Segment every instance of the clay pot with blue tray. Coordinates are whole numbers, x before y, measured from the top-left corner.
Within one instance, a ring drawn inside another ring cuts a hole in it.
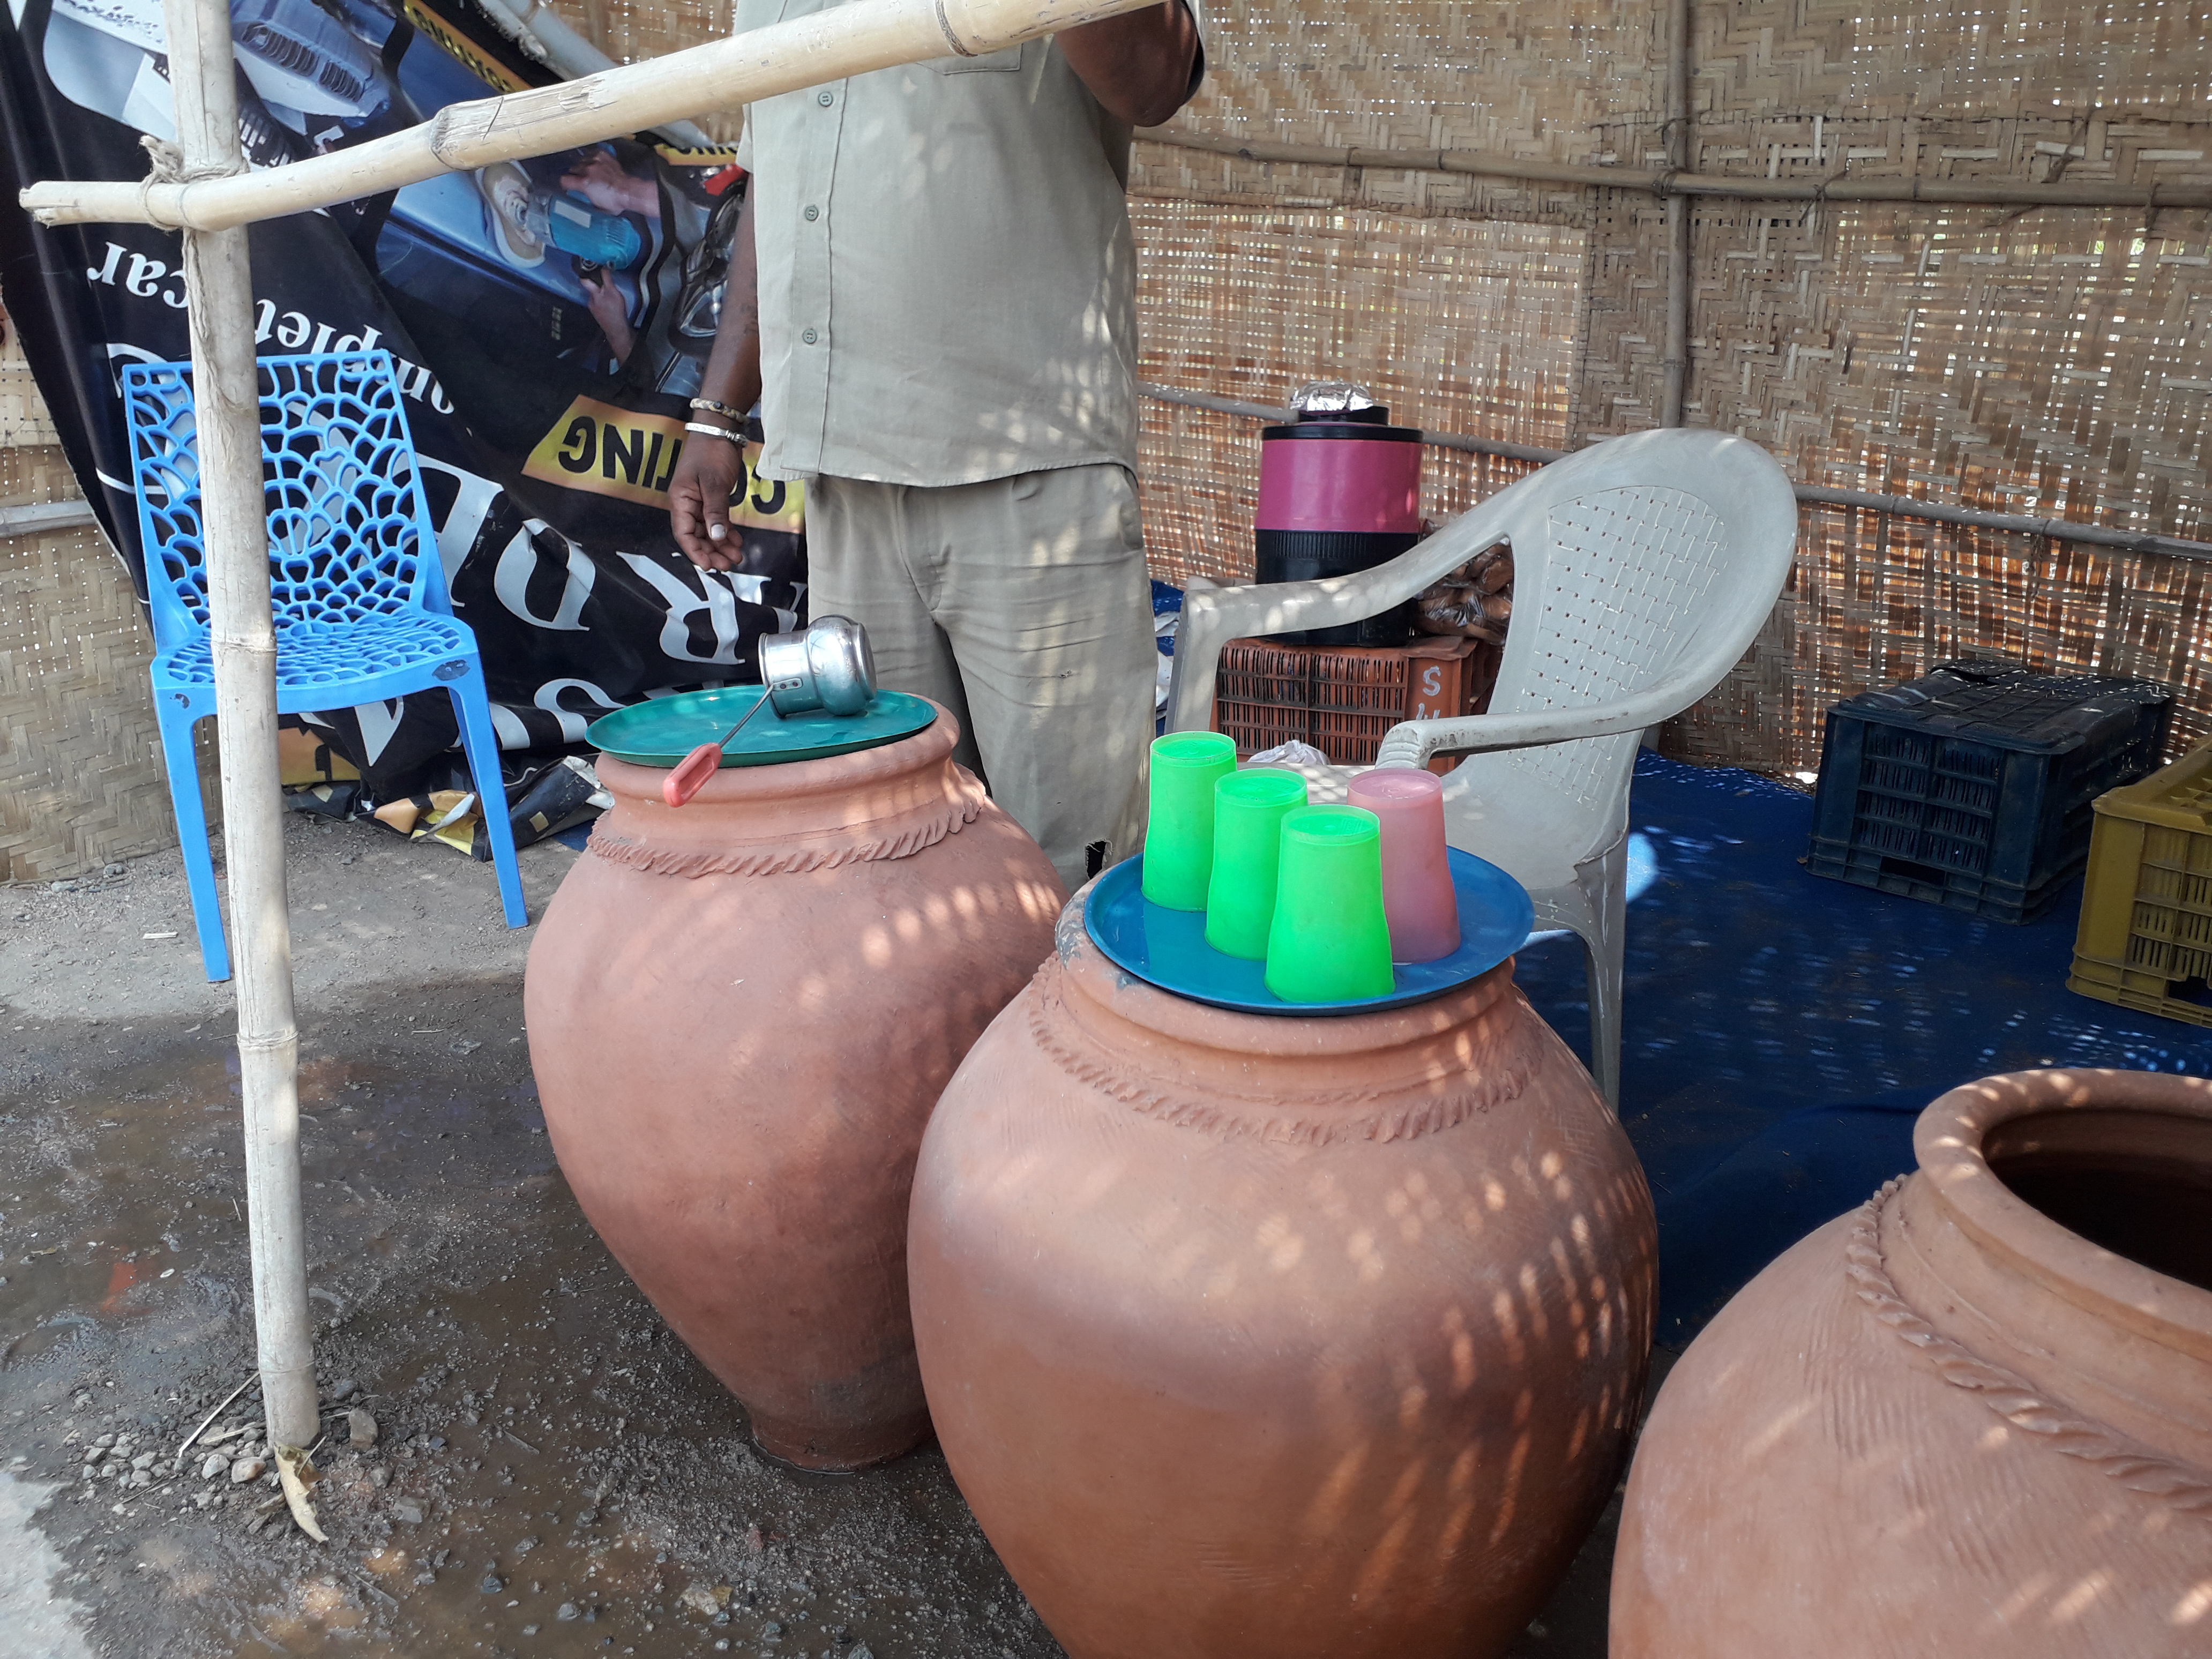
[[[904,1257],[908,1188],[930,1109],[969,1046],[1046,957],[1066,890],[1035,843],[952,759],[956,723],[927,700],[879,690],[858,714],[754,720],[680,811],[662,798],[670,768],[728,729],[758,686],[657,699],[595,724],[599,777],[615,799],[540,922],[525,981],[528,1041],[552,1145],[586,1216],[670,1327],[748,1408],[755,1441],[774,1457],[814,1468],[852,1468],[898,1455],[925,1438],[931,1427],[914,1357]]]
[[[1346,1006],[1291,1007],[1266,993],[1260,963],[1206,952],[1202,915],[1146,907],[1133,863],[1103,875],[1061,914],[1054,956],[971,1049],[937,1106],[915,1170],[908,1259],[918,1356],[940,1443],[977,1520],[1037,1613],[1073,1658],[1503,1655],[1540,1608],[1614,1488],[1642,1395],[1656,1294],[1656,1231],[1650,1192],[1633,1151],[1581,1064],[1514,988],[1511,958],[1529,929],[1529,901],[1503,873],[1462,854],[1452,860],[1465,936],[1454,958],[1396,967],[1393,994]]]
[[[1418,1003],[1466,984],[1509,960],[1532,931],[1533,907],[1525,889],[1503,870],[1455,848],[1448,853],[1462,923],[1459,949],[1430,962],[1393,964],[1394,989],[1372,997],[1322,1003],[1292,1003],[1275,995],[1265,984],[1265,963],[1227,955],[1206,943],[1206,915],[1166,908],[1143,898],[1140,854],[1104,872],[1085,890],[1084,921],[1091,939],[1111,962],[1138,978],[1181,996],[1222,1008],[1277,1016],[1330,1016],[1375,1012]]]

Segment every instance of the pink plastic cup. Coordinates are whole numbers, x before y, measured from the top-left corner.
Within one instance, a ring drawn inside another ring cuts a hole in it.
[[[1349,784],[1350,804],[1374,813],[1380,822],[1382,894],[1395,962],[1424,963],[1448,956],[1459,948],[1461,935],[1455,895],[1449,866],[1441,779],[1424,770],[1389,767],[1361,773]]]

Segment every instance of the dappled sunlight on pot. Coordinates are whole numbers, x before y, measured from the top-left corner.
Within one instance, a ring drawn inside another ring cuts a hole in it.
[[[1618,1659],[1689,1659],[1753,1652],[2174,1659],[2206,1653],[2212,1576],[2212,1089],[2203,1079],[2139,1073],[2052,1070],[1992,1078],[1950,1091],[1921,1115],[1914,1142],[1920,1169],[1790,1249],[1728,1305],[1674,1369],[1646,1427],[1629,1487],[1613,1584],[1613,1652]]]
[[[1650,1198],[1632,1152],[1582,1069],[1514,990],[1510,964],[1445,997],[1377,1015],[1276,1019],[1194,1005],[1120,975],[1091,946],[1075,904],[1062,917],[1057,954],[969,1053],[933,1118],[917,1173],[909,1251],[918,1349],[940,1439],[963,1495],[1040,1615],[1075,1659],[1160,1655],[1500,1653],[1534,1613],[1611,1491],[1638,1405],[1648,1351],[1655,1256]]]
[[[617,801],[546,913],[525,984],[531,1049],[556,1153],[586,1217],[668,1323],[749,1409],[756,1439],[774,1455],[811,1467],[850,1468],[899,1454],[928,1432],[908,1318],[902,1240],[913,1159],[931,1104],[972,1042],[1045,955],[1063,890],[1042,853],[950,758],[957,734],[944,715],[925,732],[879,748],[806,763],[720,770],[679,812],[659,799],[660,770],[603,760],[600,775]]]

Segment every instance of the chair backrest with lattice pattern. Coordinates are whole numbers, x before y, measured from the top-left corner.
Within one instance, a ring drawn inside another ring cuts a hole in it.
[[[449,611],[435,538],[392,357],[377,351],[260,359],[261,441],[272,605],[280,627],[344,627],[372,616],[410,610]],[[130,364],[122,374],[141,530],[157,645],[167,651],[208,628],[210,620],[191,364]]]

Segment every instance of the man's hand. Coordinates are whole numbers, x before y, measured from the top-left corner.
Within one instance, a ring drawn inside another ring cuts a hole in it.
[[[739,562],[742,550],[727,516],[729,498],[743,476],[742,451],[737,444],[700,434],[688,434],[668,486],[672,530],[680,549],[694,563],[708,569],[729,570]],[[757,269],[752,222],[753,203],[749,192],[735,229],[720,321],[702,377],[701,395],[740,410],[750,407],[761,392]],[[712,424],[716,417],[696,411],[694,417]]]
[[[1054,38],[1072,68],[1107,112],[1133,126],[1156,126],[1172,117],[1189,99],[1200,43],[1195,21],[1183,0],[1164,0],[1164,3],[1062,31]]]
[[[704,568],[724,571],[736,568],[743,556],[738,536],[728,520],[728,503],[744,473],[742,452],[736,444],[696,434],[688,434],[668,486],[672,529],[679,548],[692,562]]]

